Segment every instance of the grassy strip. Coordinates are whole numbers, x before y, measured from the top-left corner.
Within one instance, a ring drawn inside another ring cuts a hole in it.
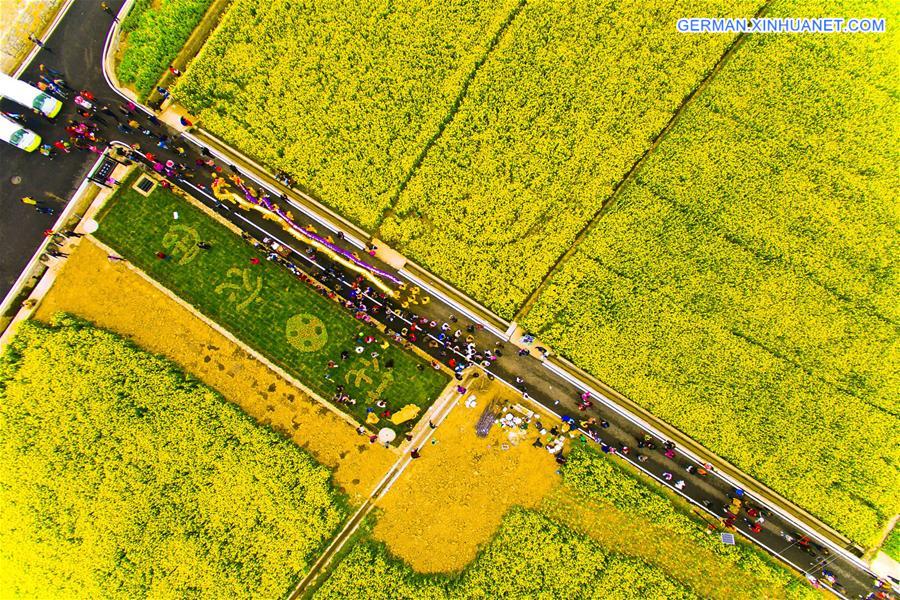
[[[154,7],[152,0],[137,0],[122,24],[126,45],[121,61],[117,66],[117,75],[122,83],[132,85],[143,100],[154,90],[157,83],[203,17],[212,0],[167,0]]]
[[[661,490],[646,478],[609,459],[593,447],[580,445],[573,448],[562,471],[565,485],[589,498],[608,503],[623,511],[639,515],[674,535],[682,536],[701,547],[713,552],[722,559],[754,575],[758,579],[784,588],[794,596],[811,595],[812,590],[804,585],[797,585],[798,579],[780,563],[748,542],[738,538],[738,544],[728,547],[706,533],[705,524],[690,512],[686,503]]]
[[[896,561],[900,561],[900,531],[895,527],[891,532],[883,544],[882,549],[885,553]]]
[[[147,198],[124,185],[103,211],[98,237],[148,274],[300,380],[323,397],[332,398],[339,384],[356,403],[339,405],[360,422],[379,397],[394,411],[410,403],[425,409],[439,394],[448,378],[424,365],[420,359],[389,343],[379,332],[348,315],[340,306],[274,263],[263,260],[258,264],[251,263],[262,255],[223,225],[169,191],[157,187]],[[201,240],[212,246],[207,251],[196,247]],[[374,342],[365,343],[364,336],[374,336]],[[161,261],[155,253],[162,252],[168,256]],[[328,360],[333,360],[337,367],[327,368]],[[350,355],[342,361],[342,350]]]
[[[351,534],[344,545],[332,556],[331,560],[321,571],[316,579],[306,591],[300,596],[301,600],[311,600],[335,570],[353,550],[358,545],[366,543],[370,538],[376,523],[381,515],[380,509],[376,508],[364,516],[356,530]]]

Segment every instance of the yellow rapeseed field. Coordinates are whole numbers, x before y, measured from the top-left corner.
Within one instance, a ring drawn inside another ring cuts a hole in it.
[[[318,461],[334,470],[334,482],[346,491],[353,503],[359,503],[373,488],[396,458],[395,454],[357,434],[352,426],[303,393],[123,265],[109,263],[106,252],[84,240],[68,259],[63,271],[37,311],[37,319],[47,322],[55,312],[64,311],[74,314],[131,339],[143,348],[163,355],[183,366],[185,370],[221,393],[259,421],[285,433],[296,443],[310,452]]]
[[[426,443],[421,452],[421,458],[413,462],[403,475],[378,502],[383,512],[373,531],[374,537],[385,542],[391,551],[420,573],[443,573],[461,570],[474,559],[479,548],[492,540],[503,517],[512,506],[537,507],[559,479],[555,472],[559,466],[546,450],[531,445],[538,433],[532,426],[525,438],[517,443],[510,442],[507,430],[494,426],[486,439],[475,436],[475,425],[489,399],[502,393],[496,385],[479,394],[476,408],[468,408],[460,402],[435,432],[436,444]],[[548,425],[551,419],[542,419]]]
[[[248,418],[242,410],[159,355],[151,354],[108,331],[93,327],[70,315],[57,315],[50,327],[31,320],[21,324],[7,351],[0,355],[0,586],[3,598],[102,598],[106,599],[211,597],[222,598],[276,598],[310,567],[350,513],[345,497],[331,486],[331,471],[286,438]]]

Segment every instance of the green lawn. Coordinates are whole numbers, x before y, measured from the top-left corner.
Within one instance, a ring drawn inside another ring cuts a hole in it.
[[[895,525],[895,527],[884,542],[882,549],[889,556],[895,560],[900,561],[900,531]]]
[[[139,194],[124,184],[101,213],[97,237],[169,289],[298,378],[310,388],[329,400],[340,383],[357,404],[342,407],[360,422],[365,419],[366,409],[381,397],[392,411],[413,402],[424,409],[436,398],[449,379],[431,368],[416,369],[424,361],[393,344],[387,346],[385,337],[360,322],[333,301],[322,296],[281,267],[264,259],[260,253],[230,230],[173,193],[157,187],[148,198]],[[368,345],[357,341],[360,332],[377,336],[376,342]],[[208,241],[213,247],[204,251],[195,246],[198,240]],[[346,361],[339,359],[342,349],[351,353]],[[327,369],[329,359],[339,364],[336,369]],[[161,261],[156,255],[160,250],[169,257]],[[354,352],[358,345],[366,346],[362,354]],[[250,264],[253,257],[261,258],[261,264]],[[324,378],[329,370],[332,380]]]

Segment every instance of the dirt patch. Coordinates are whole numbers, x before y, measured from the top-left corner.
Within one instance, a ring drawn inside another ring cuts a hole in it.
[[[521,440],[495,425],[486,439],[475,435],[475,426],[487,402],[500,393],[498,384],[479,394],[476,408],[468,408],[459,402],[434,434],[435,444],[428,443],[421,451],[421,458],[413,462],[404,474],[377,503],[383,513],[373,531],[374,537],[385,542],[393,553],[403,559],[417,571],[425,573],[445,573],[461,570],[474,559],[479,548],[493,537],[503,516],[511,506],[537,507],[559,479],[556,461],[546,450],[531,445],[539,434],[532,426]],[[550,427],[550,418],[541,420]]]
[[[130,339],[143,348],[163,355],[183,366],[185,370],[218,391],[260,422],[282,432],[300,446],[306,449],[320,462],[334,469],[334,482],[345,490],[354,504],[361,503],[396,459],[396,455],[358,435],[351,426],[262,364],[238,346],[208,326],[121,263],[111,263],[103,250],[84,239],[69,258],[63,270],[36,313],[36,319],[48,321],[55,312],[64,311],[74,314]]]
[[[32,48],[33,44],[28,38],[28,34],[34,34],[40,39],[44,39],[46,27],[52,22],[62,5],[62,0],[0,0],[0,66],[0,71],[7,73],[12,73]]]

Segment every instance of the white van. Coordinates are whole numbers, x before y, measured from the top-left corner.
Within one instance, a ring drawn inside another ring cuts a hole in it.
[[[43,92],[27,83],[11,77],[0,72],[0,96],[5,97],[21,105],[40,112],[51,119],[58,115],[62,107],[62,102],[56,98]]]
[[[41,142],[41,137],[35,133],[4,116],[0,115],[0,139],[27,152],[32,152],[40,146]]]

